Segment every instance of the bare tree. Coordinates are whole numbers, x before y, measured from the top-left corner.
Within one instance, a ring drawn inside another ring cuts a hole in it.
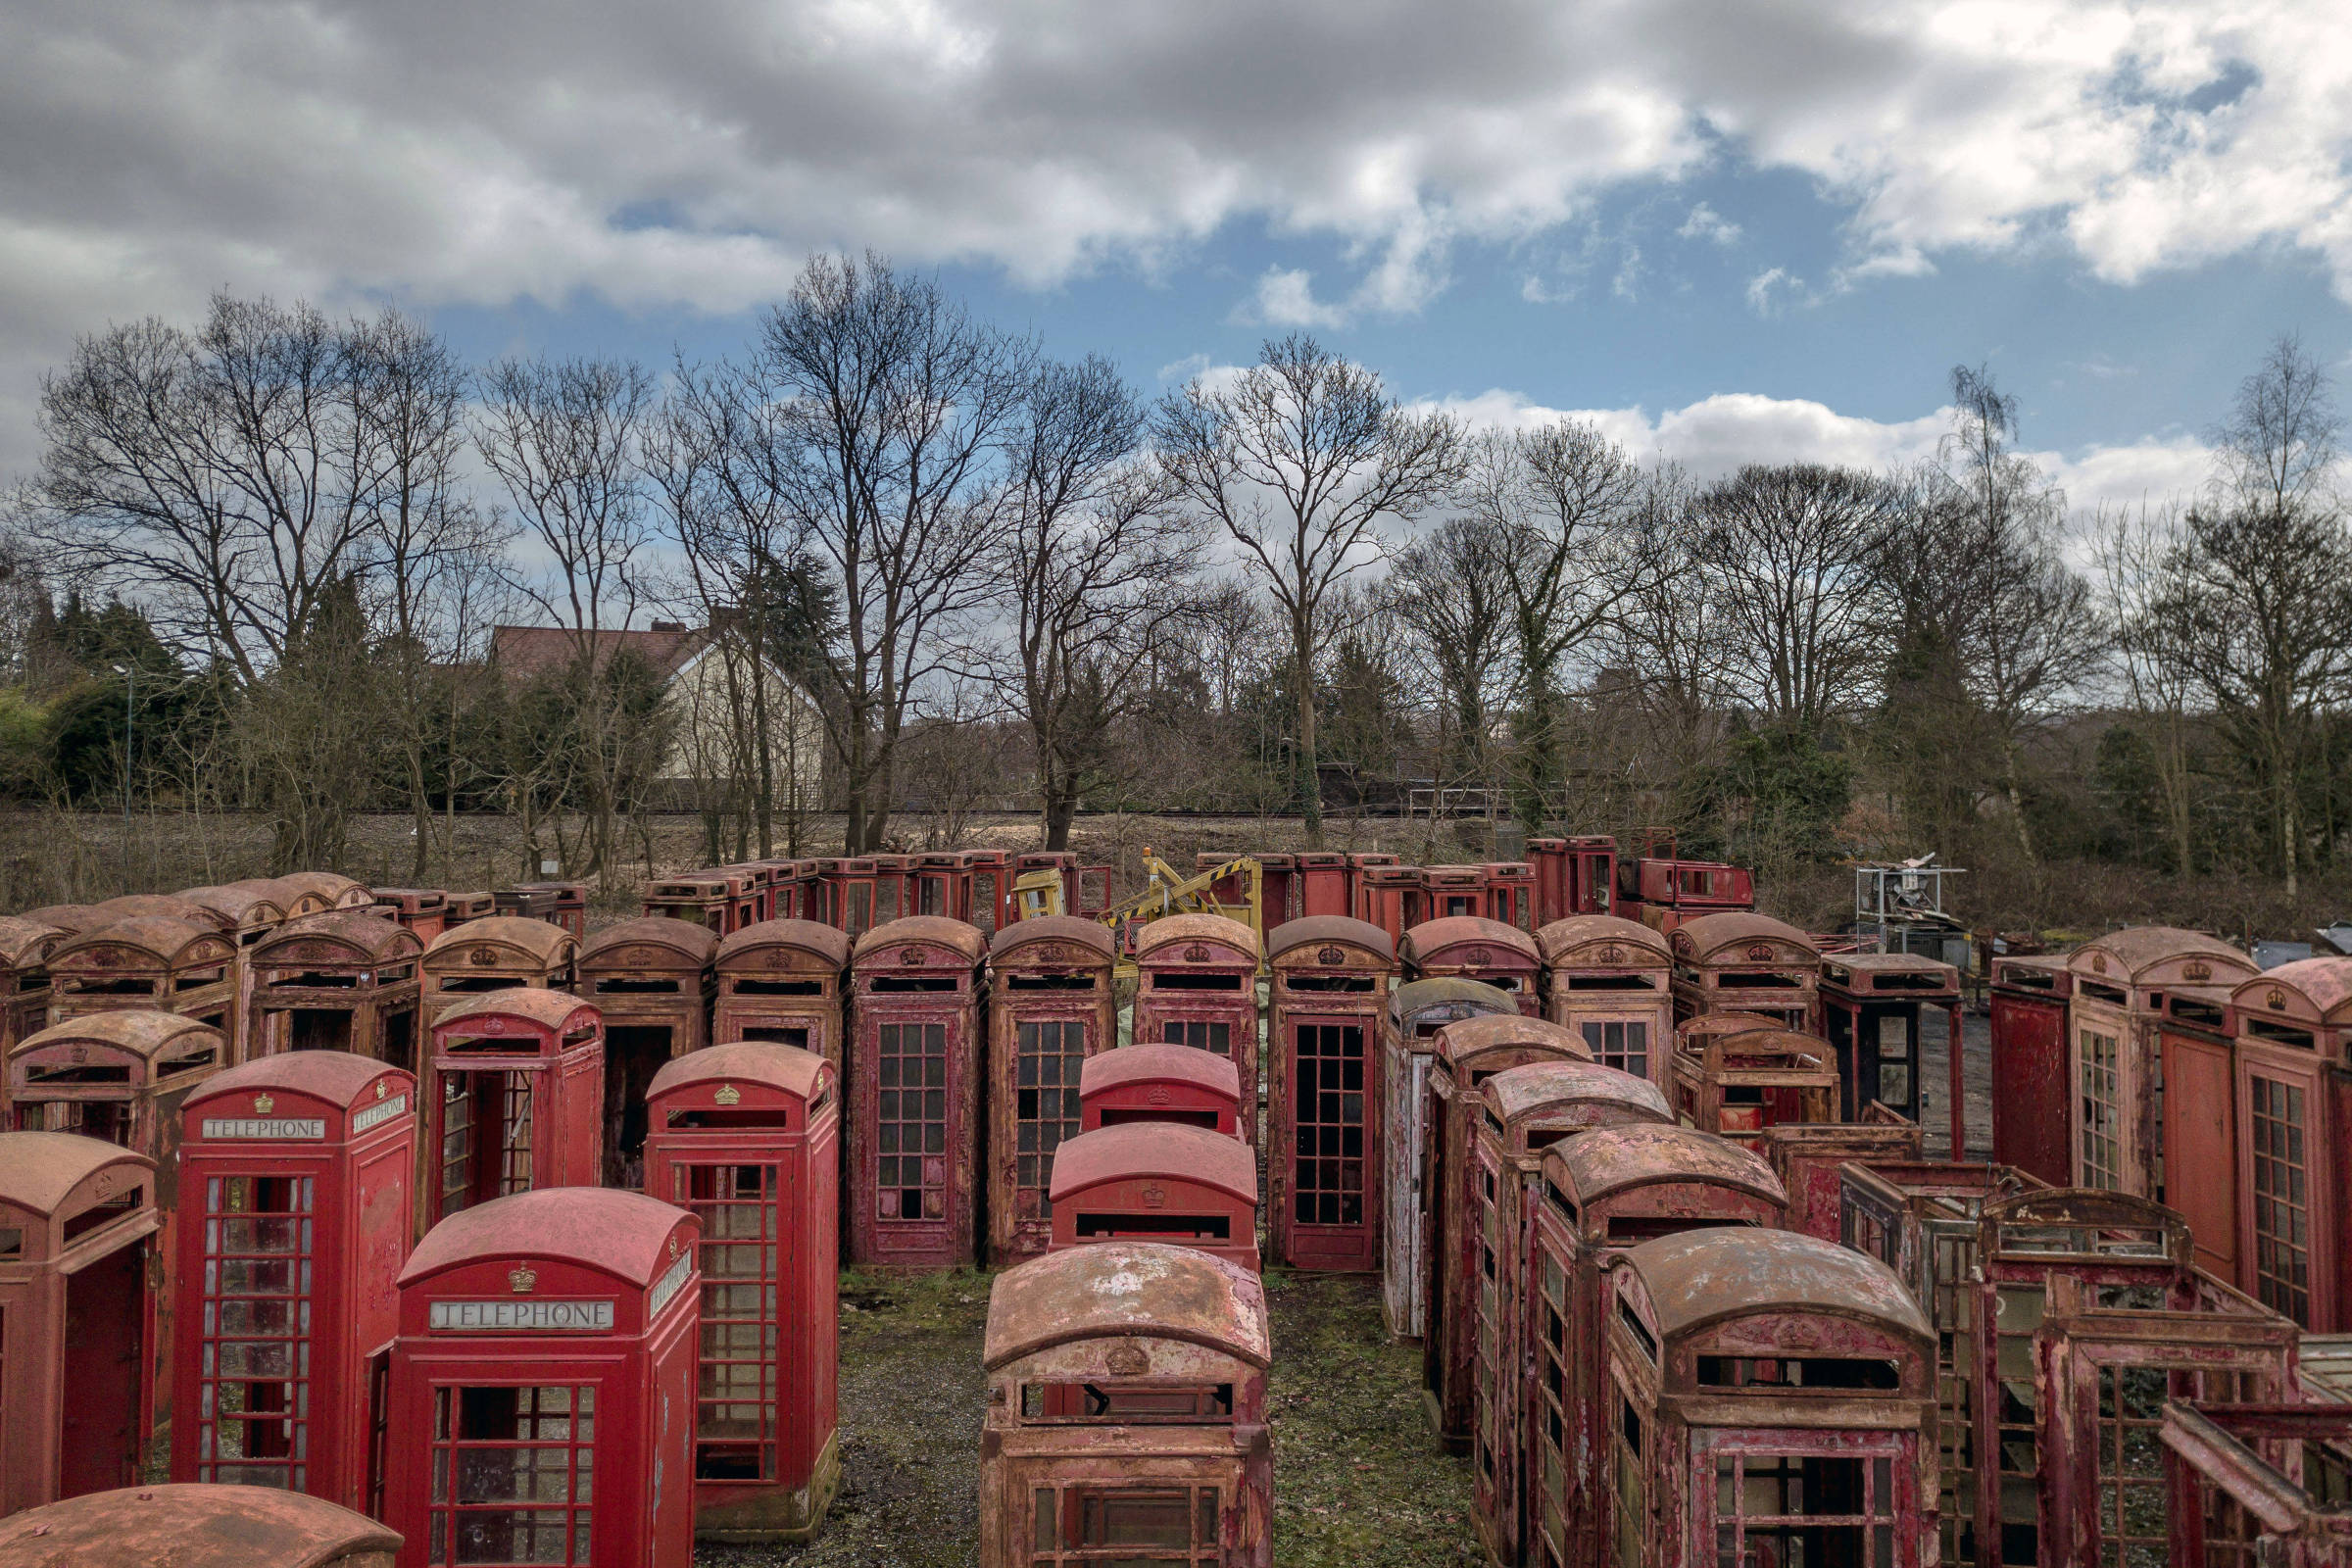
[[[1459,423],[1444,413],[1407,413],[1388,393],[1378,373],[1330,353],[1311,337],[1298,334],[1262,345],[1257,362],[1228,383],[1196,378],[1161,403],[1155,430],[1161,461],[1186,499],[1233,539],[1248,568],[1263,578],[1289,623],[1298,728],[1294,738],[1299,805],[1309,846],[1322,844],[1317,745],[1315,657],[1324,639],[1324,608],[1338,584],[1380,555],[1383,524],[1408,524],[1448,496],[1463,473],[1465,444]]]
[[[1563,662],[1613,617],[1628,598],[1662,582],[1674,558],[1644,549],[1634,519],[1644,499],[1645,476],[1621,447],[1589,421],[1561,419],[1528,431],[1491,434],[1478,444],[1464,497],[1469,510],[1498,531],[1508,598],[1508,621],[1520,684],[1519,722],[1515,739],[1515,811],[1531,833],[1543,830],[1547,792],[1557,788],[1563,764],[1560,744]]]
[[[1423,658],[1413,662],[1436,681],[1430,699],[1438,716],[1437,754],[1440,773],[1456,784],[1486,776],[1496,711],[1507,699],[1513,666],[1509,543],[1504,531],[1478,517],[1459,517],[1440,524],[1398,554],[1379,596],[1381,612],[1394,614],[1418,640]]]
[[[1818,739],[1831,720],[1852,710],[1867,697],[1879,672],[1886,621],[1872,567],[1881,541],[1903,502],[1898,488],[1875,474],[1814,465],[1748,466],[1698,497],[1696,554],[1703,591],[1717,602],[1726,619],[1724,677],[1735,705]]]
[[[2022,761],[2028,731],[2101,662],[2105,635],[2086,581],[2066,564],[2062,551],[2064,497],[2033,462],[2015,451],[2019,405],[2000,392],[1987,370],[1956,367],[1951,375],[1956,423],[1939,450],[1939,464],[1919,474],[1909,503],[1895,511],[1875,559],[1899,627],[1888,679],[1889,707],[1908,707],[1912,723],[1898,725],[1901,749],[1940,799],[1993,790],[2006,800],[2013,834],[2028,862],[2037,858],[2024,805]],[[1955,827],[1948,818],[1936,824],[1939,834]]]
[[[2273,841],[2287,895],[2295,896],[2305,848],[2301,788],[2323,713],[2352,695],[2352,536],[2333,483],[2341,424],[2328,378],[2291,338],[2280,338],[2242,387],[2223,427],[2217,493],[2187,514],[2180,542],[2168,561],[2160,611],[2180,627],[2175,650],[2214,710],[2218,726],[2252,771],[2271,804]]]
[[[639,451],[655,399],[653,378],[635,363],[582,359],[559,361],[507,359],[483,372],[473,435],[482,460],[502,483],[527,534],[549,559],[545,574],[517,576],[517,586],[564,632],[580,765],[574,784],[586,814],[586,871],[592,874],[617,864],[619,794],[635,738],[623,733],[623,708],[609,676],[617,646],[608,633],[629,629],[644,591],[638,556],[650,536]]]
[[[1196,610],[1192,581],[1202,544],[1193,517],[1173,507],[1170,487],[1158,467],[1137,459],[1145,424],[1145,409],[1108,362],[1093,357],[1079,364],[1045,364],[1033,373],[1007,438],[1009,497],[994,570],[1006,596],[1015,659],[1000,684],[1030,730],[1045,849],[1066,849],[1071,820],[1087,790],[1114,776],[1121,723],[1154,693],[1140,677],[1170,626]]]
[[[778,473],[798,525],[837,579],[842,619],[838,647],[823,666],[825,727],[841,765],[850,854],[867,853],[880,842],[890,813],[895,751],[921,682],[940,670],[958,618],[990,601],[999,589],[980,568],[1000,534],[1004,506],[999,460],[1028,381],[1029,346],[975,322],[931,280],[902,276],[880,258],[821,257],[808,264],[786,302],[767,315],[753,368],[791,419],[791,462]]]
[[[2147,747],[2177,872],[2186,875],[2195,870],[2194,835],[2195,798],[2191,752],[2196,686],[2179,642],[2185,628],[2167,612],[2167,565],[2181,545],[2181,509],[2177,503],[2154,507],[2143,503],[2138,509],[2101,508],[2090,528],[2098,593],[2098,618],[2110,630],[2109,666],[2133,727]]]

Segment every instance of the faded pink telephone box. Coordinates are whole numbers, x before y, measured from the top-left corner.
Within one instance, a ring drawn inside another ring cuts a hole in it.
[[[1082,1133],[1068,1142],[1054,1171],[1053,1250],[1115,1239],[1159,1242],[1207,1250],[1255,1271],[1259,1266],[1256,1226],[1258,1189],[1254,1155],[1247,1144],[1207,1129],[1180,1124],[1138,1122]]]
[[[688,1568],[693,1556],[698,1220],[686,1211],[639,1194],[577,1186],[521,1193],[450,1216],[420,1242],[399,1276],[399,1333],[390,1356],[382,1518],[403,1536],[402,1568],[438,1564],[550,1564],[572,1568]]]
[[[422,1227],[498,1198],[544,1188],[596,1186],[602,1152],[604,1046],[602,1021],[594,1004],[558,992],[521,987],[473,997],[446,1010],[435,1023],[421,1088],[430,1160],[418,1194]]]
[[[182,1102],[181,1188],[184,1208],[176,1259],[186,1317],[174,1350],[176,1386],[172,1474],[176,1481],[265,1486],[305,1493],[362,1511],[371,1504],[370,1412],[374,1368],[398,1328],[395,1280],[408,1254],[416,1155],[415,1079],[397,1067],[344,1052],[307,1051],[264,1058],[218,1074]]]
[[[0,1132],[0,1231],[15,1236],[14,1248],[0,1251],[0,1514],[132,1483],[146,1455],[153,1425],[148,1368],[153,1352],[143,1301],[161,1216],[155,1205],[153,1160],[111,1143],[67,1133]]]
[[[1136,1045],[1089,1057],[1081,1067],[1079,1091],[1082,1132],[1145,1121],[1188,1124],[1240,1139],[1241,1101],[1238,1076],[1230,1059],[1206,1051],[1180,1045]]]
[[[647,1192],[695,1214],[702,1221],[699,1375],[694,1472],[697,1535],[727,1542],[805,1541],[820,1524],[840,1481],[837,1430],[839,1088],[837,1070],[821,1056],[790,1046],[751,1042],[714,1046],[676,1059],[657,1073],[648,1095]]]
[[[1248,925],[1222,916],[1194,913],[1165,916],[1145,924],[1136,935],[1135,957],[1138,973],[1132,1027],[1133,1044],[1188,1046],[1214,1053],[1233,1063],[1243,1111],[1240,1136],[1255,1144],[1259,1081],[1259,1013],[1256,995],[1259,943]]]
[[[1534,1018],[1544,1012],[1540,981],[1542,961],[1535,940],[1529,933],[1495,920],[1475,916],[1450,916],[1426,921],[1407,929],[1397,948],[1402,972],[1408,981],[1446,976],[1477,980],[1510,994],[1522,1012]]]

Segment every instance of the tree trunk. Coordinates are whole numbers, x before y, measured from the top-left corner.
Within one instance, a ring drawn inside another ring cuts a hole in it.
[[[2022,855],[2029,866],[2038,866],[2038,859],[2024,809],[2016,746],[2004,746],[2004,775],[2005,791],[2012,814],[2014,832]]]
[[[1063,785],[1049,796],[1046,802],[1044,847],[1046,851],[1062,851],[1067,849],[1071,826],[1079,801],[1077,793]]]
[[[432,822],[427,793],[421,745],[413,741],[408,748],[408,757],[415,841],[410,870],[411,886],[427,886],[427,861]]]
[[[2299,851],[2300,825],[2294,769],[2282,757],[2278,766],[2280,807],[2281,848],[2285,895],[2291,902],[2299,893]]]
[[[1317,760],[1315,695],[1309,631],[1302,620],[1295,618],[1295,659],[1298,712],[1298,730],[1296,759],[1298,802],[1307,849],[1322,850],[1324,841]]]

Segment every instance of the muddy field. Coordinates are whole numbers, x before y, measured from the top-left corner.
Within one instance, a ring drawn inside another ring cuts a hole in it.
[[[1267,1273],[1276,1352],[1269,1398],[1276,1456],[1275,1561],[1287,1568],[1415,1568],[1481,1561],[1471,1521],[1468,1461],[1446,1455],[1428,1434],[1418,1396],[1419,1351],[1385,1333],[1371,1277],[1300,1274],[1277,1269]],[[977,1557],[978,1437],[985,1395],[980,1359],[990,1275],[957,1271],[908,1280],[851,1273],[843,1281],[841,1426],[843,1489],[820,1540],[795,1549],[698,1547],[696,1563],[730,1568],[967,1568]]]

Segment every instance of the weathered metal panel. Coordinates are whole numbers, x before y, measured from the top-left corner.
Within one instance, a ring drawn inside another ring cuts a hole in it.
[[[1269,1235],[1276,1259],[1303,1268],[1358,1272],[1378,1267],[1382,1209],[1384,1089],[1379,1038],[1396,959],[1389,937],[1377,927],[1345,917],[1319,916],[1290,921],[1267,938],[1271,983],[1268,1113]]]

